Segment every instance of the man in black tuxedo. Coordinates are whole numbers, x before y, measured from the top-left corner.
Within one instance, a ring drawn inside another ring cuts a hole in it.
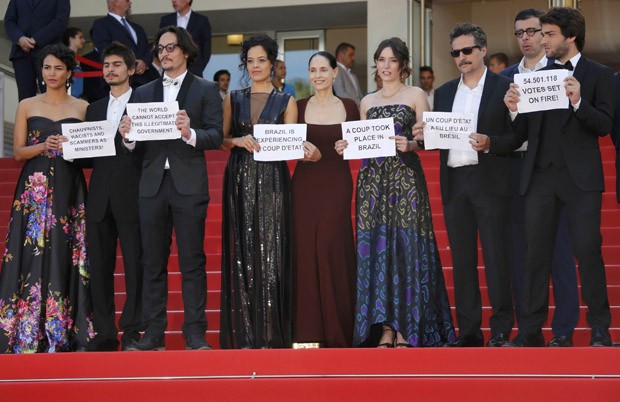
[[[160,21],[160,29],[167,26],[179,26],[185,28],[191,35],[198,48],[198,56],[192,65],[189,69],[195,76],[203,77],[203,72],[211,57],[211,38],[212,40],[211,26],[208,17],[197,13],[190,9],[194,0],[172,0],[172,6],[176,12],[169,14],[163,16]]]
[[[606,285],[605,269],[602,257],[602,238],[600,230],[602,197],[604,179],[598,138],[608,134],[612,128],[615,97],[612,70],[585,58],[581,53],[585,39],[585,20],[578,10],[570,8],[553,8],[541,17],[543,44],[547,58],[554,58],[560,67],[571,71],[563,83],[568,97],[567,108],[517,115],[518,87],[513,83],[505,98],[506,106],[510,109],[516,133],[523,138],[528,138],[528,148],[519,192],[525,196],[525,224],[527,248],[524,296],[524,312],[518,335],[506,346],[541,346],[543,342],[541,329],[547,317],[549,277],[553,249],[561,208],[567,212],[574,251],[579,263],[582,298],[588,306],[587,320],[592,329],[590,346],[612,346],[608,329],[611,321]]]
[[[511,192],[510,181],[510,160],[506,155],[510,149],[504,143],[503,137],[511,131],[507,108],[502,104],[502,99],[510,83],[509,79],[488,71],[484,63],[487,47],[486,33],[479,27],[468,22],[456,26],[450,34],[452,55],[462,75],[435,90],[433,111],[470,113],[474,116],[476,132],[469,135],[472,151],[440,150],[440,181],[445,220],[453,259],[453,268],[455,287],[455,302],[460,335],[453,346],[484,346],[484,340],[481,330],[482,310],[478,276],[478,232],[480,236],[484,256],[488,290],[493,313],[490,319],[491,337],[486,346],[500,346],[507,341],[514,321],[508,254],[509,242],[506,227],[508,219]],[[424,123],[417,123],[413,131],[418,134]]]
[[[37,92],[37,80],[41,83],[40,92],[46,91],[41,79],[40,65],[38,58],[39,51],[46,46],[60,41],[62,34],[66,30],[70,14],[70,0],[10,0],[4,18],[4,24],[7,35],[13,43],[9,57],[13,64],[18,91],[19,100],[34,96]]]
[[[554,336],[547,345],[553,347],[565,347],[572,346],[572,336],[579,319],[579,299],[574,256],[566,213],[562,210],[554,247],[551,271],[555,304],[555,308],[551,325]],[[512,200],[510,217],[512,240],[512,251],[511,258],[513,291],[517,322],[520,323],[523,309],[522,299],[526,252],[524,199],[519,193],[519,189],[528,143],[524,142],[516,151],[511,154],[513,196]],[[522,10],[516,15],[514,23],[515,35],[523,56],[520,62],[504,70],[501,74],[513,78],[515,74],[534,72],[554,63],[554,59],[547,59],[542,43],[542,30],[539,18],[545,12],[531,8]]]
[[[156,38],[157,51],[164,72],[163,77],[137,89],[133,100],[137,103],[178,101],[180,110],[177,115],[176,125],[183,137],[173,140],[148,141],[126,145],[130,148],[135,144],[141,149],[143,158],[141,178],[139,188],[139,207],[144,253],[143,323],[146,327],[145,335],[134,350],[160,350],[164,348],[164,334],[167,324],[166,306],[167,294],[167,266],[170,249],[172,228],[175,228],[181,274],[185,318],[183,326],[187,349],[200,350],[211,349],[205,340],[207,322],[205,313],[206,297],[206,258],[204,250],[205,221],[209,199],[207,171],[204,150],[219,149],[223,139],[222,124],[222,105],[218,86],[214,83],[193,75],[188,69],[197,55],[197,48],[186,29],[175,26],[169,26],[159,31]],[[118,129],[124,137],[129,130],[131,121],[126,115]]]
[[[89,351],[110,351],[118,349],[117,332],[115,321],[114,285],[114,273],[116,262],[117,239],[120,239],[124,267],[126,291],[127,296],[119,323],[119,328],[123,331],[122,348],[126,350],[139,339],[139,332],[141,328],[142,282],[143,276],[141,264],[142,251],[138,209],[138,187],[140,179],[140,163],[137,153],[131,153],[124,147],[122,138],[118,132],[115,138],[116,156],[93,158],[87,209],[87,228],[89,259],[91,268],[91,290],[93,302],[93,324],[97,334],[94,340],[89,343]],[[96,121],[107,120],[117,128],[126,106],[131,99],[133,91],[128,82],[135,71],[135,56],[129,48],[118,42],[112,42],[103,52],[103,68],[104,78],[111,88],[109,95],[87,106],[86,121]]]
[[[157,78],[158,74],[151,64],[152,57],[146,33],[143,27],[126,19],[131,13],[132,0],[107,0],[108,15],[94,21],[91,31],[91,35],[97,51],[102,52],[102,50],[108,47],[112,41],[117,41],[129,47],[134,53],[136,57],[136,64],[135,73],[130,83],[134,89]]]
[[[617,202],[620,203],[620,149],[619,151],[620,145],[620,73],[617,72],[615,75],[616,90],[616,105],[614,115],[614,126],[612,132],[612,138],[616,151],[616,192]]]

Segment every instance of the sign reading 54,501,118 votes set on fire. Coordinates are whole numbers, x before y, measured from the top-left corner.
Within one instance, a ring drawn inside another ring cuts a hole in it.
[[[395,135],[393,118],[384,118],[378,119],[342,122],[342,138],[348,142],[347,148],[344,149],[343,156],[344,160],[359,159],[393,156],[396,155],[396,151],[395,140],[388,138]]]
[[[181,132],[177,128],[176,123],[177,113],[179,110],[178,101],[171,102],[131,103],[126,106],[128,115],[131,119],[131,129],[127,135],[127,139],[133,141],[162,140],[166,140],[177,139],[181,137]]]
[[[568,70],[562,69],[554,69],[522,74],[516,74],[513,81],[519,86],[520,98],[517,107],[519,113],[524,113],[556,109],[568,109],[569,103],[564,86],[564,80],[568,75]]]

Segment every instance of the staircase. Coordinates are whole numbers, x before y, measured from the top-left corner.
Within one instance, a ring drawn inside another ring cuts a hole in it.
[[[220,269],[221,242],[222,188],[223,174],[228,154],[221,151],[207,151],[207,155],[211,200],[208,211],[205,242],[205,251],[207,255],[207,314],[208,324],[207,341],[215,347],[219,347],[219,321],[221,276]],[[620,342],[620,204],[616,204],[615,183],[615,151],[608,136],[600,140],[603,157],[607,193],[603,194],[602,228],[603,240],[603,255],[606,266],[609,299],[612,311],[612,324],[610,330],[613,341]],[[454,300],[452,262],[444,221],[439,186],[439,159],[437,150],[420,153],[429,188],[434,226],[449,295],[454,315]],[[170,350],[179,350],[185,347],[181,329],[183,318],[183,306],[181,294],[181,284],[176,245],[174,239],[169,263],[168,326],[166,333],[166,347]],[[0,238],[4,242],[15,185],[22,165],[11,159],[0,159]],[[485,337],[489,337],[488,319],[491,313],[486,287],[482,256],[479,249],[479,278],[482,289],[483,305],[483,330]],[[115,279],[115,299],[118,318],[125,299],[123,271],[123,264],[119,249]],[[585,319],[586,307],[581,300],[581,316],[574,335],[575,346],[587,346],[589,341],[589,329]],[[548,341],[551,337],[550,318],[545,325],[544,334]],[[355,178],[360,164],[354,161],[351,165]],[[554,307],[551,299],[550,316]]]

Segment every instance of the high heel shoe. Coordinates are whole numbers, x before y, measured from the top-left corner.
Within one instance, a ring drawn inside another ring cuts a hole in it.
[[[396,340],[396,331],[390,327],[384,324],[383,328],[383,332],[380,340],[386,340],[390,338],[391,338],[391,340],[382,342],[377,345],[377,348],[393,348]]]

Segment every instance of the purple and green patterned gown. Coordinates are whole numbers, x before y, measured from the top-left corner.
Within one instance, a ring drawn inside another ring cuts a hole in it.
[[[375,346],[380,336],[383,323],[402,333],[411,346],[439,346],[455,340],[455,333],[438,250],[436,245],[426,181],[419,157],[415,152],[399,153],[393,157],[367,159],[363,161],[358,175],[356,201],[357,233],[357,298],[353,346]],[[396,134],[412,139],[412,127],[415,123],[415,111],[406,105],[390,105],[370,108],[367,112],[367,119],[394,118]]]
[[[64,160],[59,151],[48,151],[25,162],[18,181],[13,202],[0,275],[0,353],[23,353],[71,351],[84,346],[94,336],[91,319],[91,304],[85,234],[85,212],[86,186],[82,171],[71,163]],[[28,118],[28,146],[44,142],[49,135],[61,134],[61,124],[79,122],[72,118],[55,121],[39,116]]]

